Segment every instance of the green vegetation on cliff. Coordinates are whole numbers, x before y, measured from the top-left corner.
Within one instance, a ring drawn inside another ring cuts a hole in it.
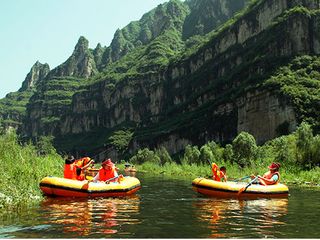
[[[33,90],[25,90],[27,91],[19,92],[15,92],[7,94],[5,98],[1,99],[0,100],[0,127],[4,127],[5,128],[9,126],[18,127],[22,124],[22,120],[26,115],[26,106],[34,92]]]
[[[71,110],[72,97],[76,92],[80,91],[86,80],[87,79],[82,78],[70,77],[54,77],[54,78],[41,82],[37,88],[37,90],[32,97],[30,102],[28,106],[29,114],[34,112],[35,110],[42,109],[41,114],[37,114],[38,118],[36,119],[32,117],[30,120],[30,115],[27,116],[27,121],[28,125],[34,121],[39,122],[41,127],[41,134],[50,133],[50,130],[54,129],[55,125],[51,125],[54,123],[57,124],[60,120],[61,116],[66,112]]]
[[[292,103],[296,110],[299,121],[306,121],[312,125],[319,134],[320,132],[320,58],[317,56],[301,56],[295,58],[287,65],[277,70],[275,74],[270,77],[264,84],[265,86],[277,91],[281,96],[288,99]]]

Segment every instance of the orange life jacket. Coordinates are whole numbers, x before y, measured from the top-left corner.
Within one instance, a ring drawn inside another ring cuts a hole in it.
[[[272,173],[269,171],[262,176],[267,179],[272,179],[272,178],[274,175],[278,175],[278,180],[276,182],[270,183],[265,181],[261,179],[258,180],[261,181],[263,183],[265,184],[263,185],[272,185],[278,183],[280,180],[280,174],[281,173],[277,172]]]
[[[107,169],[101,168],[99,171],[99,181],[105,181],[111,178],[115,177],[116,172],[114,166],[111,170],[109,169],[105,170]],[[115,179],[114,181],[116,181]]]
[[[71,179],[76,179],[76,167],[74,163],[70,163],[72,164],[65,164],[64,167],[64,178]]]
[[[213,178],[212,176],[213,180],[218,181],[220,181],[218,174],[218,168],[217,164],[213,163],[212,164],[212,168]]]
[[[221,181],[221,179],[225,177],[223,172],[219,170],[218,171],[218,167],[217,164],[213,163],[212,164],[212,170],[213,176],[213,180],[217,181]]]

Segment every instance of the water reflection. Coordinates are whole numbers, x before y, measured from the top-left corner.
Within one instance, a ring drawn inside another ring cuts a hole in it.
[[[226,199],[220,199],[206,198],[194,203],[194,207],[196,212],[197,217],[200,221],[204,221],[208,223],[208,227],[210,230],[210,237],[215,238],[245,237],[252,236],[252,231],[257,235],[254,237],[273,237],[278,235],[275,227],[286,224],[283,218],[288,212],[288,198],[280,199],[266,199],[248,200]]]
[[[45,224],[55,225],[59,228],[61,228],[65,236],[71,235],[84,237],[93,236],[97,234],[104,234],[107,238],[119,232],[122,226],[140,223],[137,217],[139,210],[140,201],[139,197],[134,195],[126,198],[108,198],[86,199],[46,198],[41,205],[42,211],[46,212],[46,217]]]

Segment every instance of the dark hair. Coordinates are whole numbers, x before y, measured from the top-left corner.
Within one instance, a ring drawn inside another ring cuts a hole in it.
[[[76,168],[76,174],[78,177],[81,173],[81,168]]]
[[[73,164],[71,163],[75,162],[75,158],[71,155],[69,155],[65,161],[65,164]]]
[[[71,164],[75,162],[74,158],[73,160],[67,159],[65,160],[65,164]]]
[[[221,172],[222,171],[226,171],[226,167],[225,166],[221,166],[223,167],[220,167]]]

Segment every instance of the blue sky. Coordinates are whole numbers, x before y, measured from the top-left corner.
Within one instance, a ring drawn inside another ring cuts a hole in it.
[[[94,48],[99,42],[103,45],[109,46],[116,29],[125,27],[130,21],[139,20],[143,14],[160,4],[169,0],[0,0],[0,86],[0,99],[10,92],[17,91],[34,63],[38,61],[42,63],[48,63],[51,69],[64,62],[71,54],[80,36],[83,36],[88,39],[90,48]]]

